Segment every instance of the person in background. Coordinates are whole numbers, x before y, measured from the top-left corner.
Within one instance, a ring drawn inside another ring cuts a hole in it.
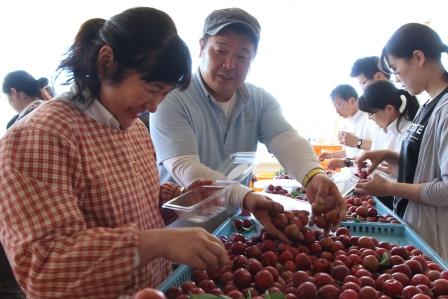
[[[32,75],[25,71],[21,70],[17,70],[9,73],[4,78],[2,87],[3,93],[7,95],[10,106],[18,113],[7,123],[7,129],[19,121],[43,103],[46,99],[44,96],[43,90],[48,84],[48,79],[43,77],[36,80]]]
[[[357,59],[354,63],[351,70],[350,76],[357,79],[360,85],[363,90],[369,85],[374,82],[380,80],[384,80],[388,81],[390,78],[390,74],[384,72],[379,69],[379,56],[371,56],[369,57],[365,57]]]
[[[369,114],[369,116],[380,128],[372,142],[371,150],[375,150],[388,149],[393,151],[399,153],[401,148],[401,144],[406,135],[419,108],[419,104],[417,98],[411,95],[405,90],[396,88],[394,84],[389,81],[381,80],[373,83],[366,87],[363,94],[358,100],[359,109]],[[377,168],[375,172],[392,181],[397,181],[397,167],[393,167],[386,162],[382,162]],[[385,204],[388,208],[393,209],[393,197],[379,197],[379,200]],[[352,161],[347,162],[352,165]]]
[[[394,84],[388,81],[381,80],[374,82],[365,89],[363,94],[358,100],[359,109],[364,112],[368,113],[369,117],[381,128],[374,138],[372,142],[371,150],[382,149],[389,149],[399,153],[401,148],[401,144],[407,133],[420,106],[416,97],[411,95],[405,90],[396,88]],[[388,167],[380,169],[392,176],[388,177],[396,180],[396,171]]]
[[[409,23],[400,27],[390,38],[383,49],[381,56],[382,69],[395,75],[397,82],[400,82],[411,95],[417,95],[426,92],[429,96],[428,101],[420,107],[407,134],[402,143],[400,153],[389,150],[370,151],[362,154],[357,161],[358,168],[368,158],[372,163],[368,172],[372,171],[384,160],[392,165],[398,165],[398,182],[389,181],[376,174],[368,181],[359,183],[358,187],[375,196],[395,196],[394,209],[409,225],[416,232],[444,259],[448,261],[448,235],[445,230],[448,213],[448,146],[448,74],[441,61],[441,53],[448,53],[448,47],[434,30],[425,25],[416,23]]]
[[[157,153],[157,159],[162,181],[174,181],[180,184],[185,184],[201,177],[212,179],[226,179],[216,169],[231,153],[256,151],[258,142],[264,143],[270,152],[274,154],[286,171],[306,187],[310,200],[326,200],[327,196],[335,198],[336,208],[340,208],[340,219],[345,208],[343,200],[336,186],[325,174],[309,142],[299,135],[286,120],[282,114],[279,103],[271,95],[261,88],[245,82],[247,74],[257,52],[261,29],[258,20],[247,12],[238,8],[227,8],[213,11],[205,20],[202,37],[199,42],[200,46],[200,67],[193,76],[191,85],[184,91],[175,90],[169,93],[157,112],[151,115],[150,130]],[[231,198],[240,203],[246,198],[265,198],[242,186],[237,186],[231,190]]]
[[[420,107],[416,97],[410,95],[407,91],[396,88],[394,84],[389,81],[381,80],[374,82],[365,88],[363,96],[358,98],[358,109],[363,112],[367,113],[369,118],[375,122],[380,129],[373,139],[370,150],[385,149],[390,149],[399,152],[401,147],[401,143],[407,132],[415,115]],[[349,167],[354,166],[353,159],[347,158],[344,160],[333,160],[331,166],[335,168]],[[387,163],[383,163],[380,168],[389,179],[396,180],[396,169],[387,165]]]
[[[46,85],[42,90],[42,95],[43,93],[44,100],[50,100],[55,97],[55,93],[54,88],[49,85]]]
[[[10,129],[0,142],[0,239],[18,282],[28,298],[116,298],[122,295],[131,295],[144,287],[156,287],[171,271],[171,262],[189,264],[196,268],[221,267],[228,262],[228,255],[220,239],[199,228],[167,229],[165,223],[169,215],[159,209],[164,202],[182,193],[181,188],[171,183],[160,185],[155,159],[156,155],[148,131],[138,117],[141,112],[155,112],[159,104],[170,90],[188,87],[191,76],[191,60],[189,50],[178,34],[173,20],[165,13],[154,8],[138,7],[124,11],[107,21],[99,18],[88,20],[81,27],[66,57],[59,66],[59,71],[69,74],[69,83],[74,83],[71,91],[43,105],[27,118]],[[286,241],[285,236],[273,227],[269,212],[282,207],[266,198],[244,198],[242,205],[254,214],[267,230]],[[196,180],[188,184],[186,191],[204,184],[211,184],[212,180]]]
[[[358,107],[358,95],[355,89],[351,85],[343,84],[334,88],[330,95],[333,104],[336,111],[342,118],[346,119],[344,129],[340,131],[338,137],[341,144],[345,145],[345,148],[339,151],[329,152],[322,152],[319,156],[319,160],[331,159],[328,163],[328,168],[332,170],[345,166],[349,166],[344,164],[347,160],[346,158],[352,159],[358,154],[360,150],[366,150],[370,149],[373,138],[376,133],[376,126],[369,118],[367,113],[360,111]]]

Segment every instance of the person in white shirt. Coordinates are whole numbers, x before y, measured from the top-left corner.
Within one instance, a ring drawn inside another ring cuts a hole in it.
[[[362,89],[365,90],[367,86],[379,80],[384,80],[388,81],[390,79],[390,75],[380,70],[378,66],[379,64],[379,56],[368,56],[370,57],[365,57],[357,59],[354,63],[351,70],[350,76],[357,79]]]
[[[364,90],[364,94],[358,99],[358,105],[360,110],[366,112],[369,116],[380,128],[373,140],[371,150],[392,150],[398,154],[401,148],[403,139],[407,136],[408,131],[419,108],[419,104],[417,98],[409,94],[406,90],[398,89],[389,81],[380,80],[371,84]],[[398,166],[392,166],[386,162],[382,162],[376,169],[374,173],[380,175],[390,181],[397,181],[398,170]],[[377,197],[385,205],[392,210],[393,208],[393,197],[387,196]],[[353,166],[353,161],[346,161],[347,166]]]
[[[405,90],[396,88],[391,82],[382,80],[374,82],[366,88],[363,95],[358,99],[358,105],[360,110],[368,113],[369,117],[381,128],[373,139],[371,150],[389,149],[399,153],[401,148],[402,141],[405,137],[410,126],[420,106],[416,97],[411,95]],[[391,180],[396,180],[397,173],[397,169],[384,162],[377,168],[378,174],[382,175]]]
[[[9,104],[18,114],[13,117],[7,124],[7,129],[30,113],[32,111],[42,104],[46,98],[43,92],[44,88],[48,85],[48,79],[43,77],[37,80],[29,73],[23,70],[19,70],[8,73],[4,78],[2,90],[8,97]]]
[[[363,112],[358,109],[358,95],[356,91],[351,85],[343,84],[344,85],[339,85],[331,92],[330,96],[336,111],[339,115],[347,120],[343,130],[339,134],[340,143],[346,146],[342,151],[328,152],[324,152],[319,155],[319,159],[322,161],[326,159],[332,159],[328,164],[328,169],[336,169],[344,166],[345,157],[352,158],[361,150],[369,150],[374,136],[377,130],[377,126],[369,119],[367,113]]]

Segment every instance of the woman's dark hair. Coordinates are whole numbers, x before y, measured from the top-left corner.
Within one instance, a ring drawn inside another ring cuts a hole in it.
[[[100,82],[98,70],[97,62],[98,54],[101,47],[108,44],[113,50],[114,57],[117,67],[112,74],[109,74],[109,79],[115,84],[121,82],[126,74],[126,70],[133,70],[139,73],[144,81],[149,82],[158,81],[174,85],[184,90],[189,85],[191,78],[191,57],[187,46],[178,35],[174,22],[167,14],[157,9],[146,7],[137,7],[125,11],[112,17],[109,21],[97,18],[86,21],[81,27],[76,36],[73,44],[68,51],[67,56],[60,64],[58,68],[59,73],[63,71],[68,71],[69,77],[66,84],[76,83],[77,90],[72,100],[78,102],[87,107],[92,103],[94,97],[98,97],[100,89]],[[84,92],[88,90],[89,98]]]
[[[32,75],[27,72],[23,70],[19,70],[8,73],[3,80],[3,85],[2,89],[4,93],[9,95],[12,87],[17,90],[23,92],[30,97],[37,97],[43,100],[41,89],[48,85],[49,82],[47,78],[43,77],[36,80]]]
[[[427,58],[431,59],[437,62],[441,62],[441,56],[442,52],[448,53],[448,46],[443,43],[439,35],[431,28],[425,25],[417,23],[409,23],[400,27],[390,38],[383,49],[380,60],[380,67],[384,72],[393,73],[389,66],[388,55],[391,55],[397,58],[408,59],[412,58],[414,50],[421,50]]]
[[[346,84],[342,84],[340,85],[339,85],[333,89],[330,95],[330,98],[334,101],[336,97],[340,97],[342,100],[347,101],[352,97],[356,100],[358,99],[358,95],[356,91],[351,85]]]
[[[396,108],[400,115],[397,122],[397,130],[399,127],[399,123],[403,117],[409,121],[413,120],[420,106],[416,97],[411,95],[405,90],[396,88],[394,84],[389,81],[383,80],[378,80],[366,87],[362,96],[358,100],[358,108],[362,111],[369,113],[373,113],[385,109],[386,105],[391,105]]]

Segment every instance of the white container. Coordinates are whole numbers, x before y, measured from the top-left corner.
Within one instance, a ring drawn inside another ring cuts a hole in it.
[[[231,186],[239,183],[232,181],[217,181],[212,185],[206,185],[193,189],[165,203],[162,207],[174,210],[180,219],[182,219],[197,223],[202,223],[214,217],[225,210],[226,210],[228,193]]]
[[[220,164],[217,170],[226,176],[227,180],[247,184],[247,180],[255,168],[256,166],[256,152],[237,152],[232,154],[225,160]]]
[[[358,180],[358,178],[352,174],[347,172],[338,172],[331,174],[330,177],[334,183],[335,183],[339,190],[342,196],[344,197],[354,190],[357,184]]]

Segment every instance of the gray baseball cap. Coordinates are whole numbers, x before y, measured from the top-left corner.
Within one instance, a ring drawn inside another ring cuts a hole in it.
[[[257,44],[260,38],[260,32],[261,28],[259,23],[257,19],[245,11],[239,8],[225,8],[227,9],[214,10],[205,20],[203,31],[203,35],[215,35],[221,31],[225,27],[232,24],[241,24],[247,27],[254,37],[255,37]]]

